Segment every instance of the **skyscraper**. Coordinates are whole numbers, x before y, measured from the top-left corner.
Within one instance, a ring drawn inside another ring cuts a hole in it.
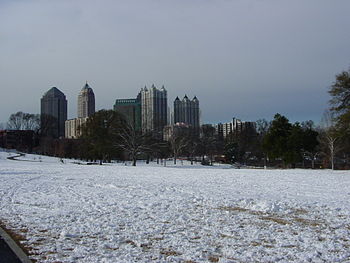
[[[55,87],[53,87],[45,93],[41,99],[41,128],[43,132],[47,135],[55,137],[63,137],[65,134],[65,122],[67,119],[67,101],[65,96],[60,90]]]
[[[117,99],[114,105],[114,110],[122,114],[129,123],[131,125],[132,125],[136,132],[137,131],[141,131],[141,95],[140,92],[136,99]]]
[[[141,113],[142,133],[151,132],[157,137],[162,138],[163,129],[167,124],[167,92],[163,86],[159,91],[154,85],[149,89],[146,87],[141,89]]]
[[[196,96],[191,100],[185,95],[183,99],[181,100],[177,97],[174,102],[174,123],[183,123],[189,125],[195,130],[199,130],[200,126],[199,113],[199,101]]]
[[[95,96],[93,91],[91,87],[90,87],[87,82],[80,92],[78,96],[78,118],[85,118],[90,116],[94,114],[95,112]]]

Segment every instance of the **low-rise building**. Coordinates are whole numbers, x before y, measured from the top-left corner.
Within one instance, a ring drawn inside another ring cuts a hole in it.
[[[86,118],[78,118],[72,119],[65,121],[65,138],[72,139],[76,139],[80,137],[82,133],[82,125],[86,123],[88,118],[89,117],[84,117]]]
[[[246,131],[244,130],[252,129],[256,130],[256,123],[254,122],[246,121],[242,121],[239,119],[233,118],[232,121],[224,123],[220,123],[215,125],[216,134],[219,136],[222,136],[222,138],[226,138],[229,135],[235,133],[240,133]]]
[[[0,147],[10,149],[16,149],[20,151],[31,152],[34,146],[35,138],[35,134],[33,130],[0,130]]]

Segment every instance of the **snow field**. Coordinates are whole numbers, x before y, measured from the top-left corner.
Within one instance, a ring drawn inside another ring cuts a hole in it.
[[[41,162],[12,161],[6,159],[7,153],[0,153],[0,221],[4,222],[16,232],[25,236],[24,244],[32,248],[32,258],[40,262],[244,262],[350,262],[350,173],[346,171],[277,170],[211,169],[200,167],[165,167],[154,165],[135,167],[113,164],[101,166],[77,165],[66,159],[63,165],[57,158],[41,157]],[[25,160],[39,160],[35,157],[26,155]]]

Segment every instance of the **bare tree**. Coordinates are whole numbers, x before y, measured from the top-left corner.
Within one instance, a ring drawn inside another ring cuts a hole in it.
[[[7,128],[13,130],[32,130],[36,131],[39,129],[40,125],[40,119],[39,115],[35,114],[25,113],[20,111],[18,112],[10,115],[7,125]]]
[[[171,135],[169,139],[170,147],[173,154],[174,162],[175,165],[177,160],[177,159],[179,156],[188,145],[189,144],[188,137],[188,130],[186,129],[182,129],[179,127],[174,126],[171,131]]]
[[[186,149],[187,153],[189,154],[191,165],[193,165],[193,161],[195,157],[195,156],[198,152],[199,146],[200,146],[200,142],[198,138],[193,136],[192,137],[188,139],[188,143]]]
[[[15,130],[22,130],[23,122],[23,117],[24,113],[22,112],[16,112],[18,113],[11,114],[8,121],[7,126],[8,129]]]
[[[337,132],[335,124],[333,114],[329,111],[325,111],[322,118],[321,125],[321,129],[319,137],[320,142],[326,149],[326,150],[325,154],[328,155],[329,159],[331,163],[331,169],[334,170],[334,159],[336,154],[340,149],[339,143],[338,142],[340,137]]]
[[[31,130],[38,131],[40,128],[40,115],[38,114],[34,114],[24,113],[23,120],[23,129],[26,130]]]
[[[187,146],[188,145],[188,141],[187,138],[180,136],[176,135],[173,135],[170,139],[170,143],[173,154],[174,162],[175,165],[176,163],[176,161],[178,157]]]
[[[132,166],[136,166],[138,156],[150,150],[152,146],[148,145],[147,134],[142,134],[141,131],[137,131],[133,125],[127,122],[125,126],[122,130],[119,136],[120,136],[120,142],[115,146],[122,148],[129,156],[132,161]]]

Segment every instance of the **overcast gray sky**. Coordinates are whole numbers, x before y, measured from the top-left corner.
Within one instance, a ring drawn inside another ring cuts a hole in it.
[[[0,0],[0,122],[6,122],[10,114],[19,111],[40,113],[40,98],[50,87],[55,86],[65,93],[68,100],[68,118],[76,117],[77,95],[87,80],[95,92],[97,109],[112,108],[115,99],[134,97],[144,85],[165,86],[168,91],[168,103],[171,107],[176,96],[182,97],[186,94],[190,97],[199,97],[203,123],[227,122],[234,116],[243,120],[272,119],[276,112],[286,115],[291,121],[313,120],[318,122],[329,101],[327,90],[334,80],[334,75],[350,67],[350,0],[162,0],[56,0]]]

